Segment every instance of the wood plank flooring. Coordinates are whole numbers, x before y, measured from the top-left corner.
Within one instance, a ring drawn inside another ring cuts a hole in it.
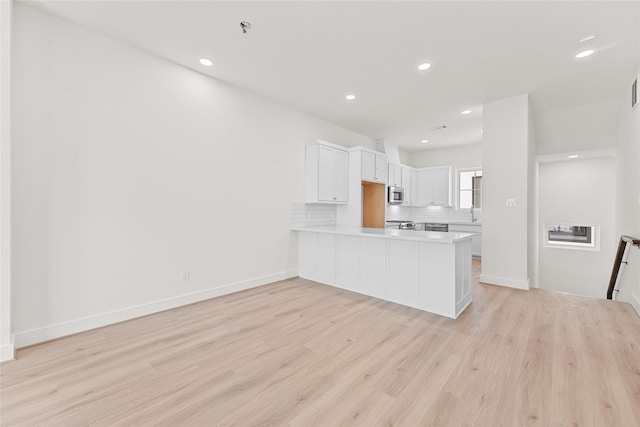
[[[142,426],[151,425],[184,426],[214,425],[263,426],[336,426],[341,425],[388,426],[459,425],[504,426],[536,425],[640,426],[640,319],[630,305],[538,290],[526,292],[476,283],[480,264],[474,260],[474,301],[456,321],[301,279],[293,279],[60,339],[18,351],[17,360],[2,364],[0,382],[0,420],[2,426]]]

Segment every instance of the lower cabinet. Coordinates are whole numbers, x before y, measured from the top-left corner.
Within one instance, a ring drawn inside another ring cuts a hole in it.
[[[461,232],[473,234],[471,248],[473,258],[474,257],[480,258],[482,254],[481,246],[482,236],[481,229],[481,225],[457,224],[449,224],[449,232]]]
[[[330,284],[335,280],[335,235],[319,233],[299,233],[299,276],[323,283]]]
[[[299,276],[307,279],[452,318],[456,318],[471,302],[471,243],[469,239],[447,244],[398,239],[374,238],[352,235],[299,231]]]
[[[372,296],[382,295],[385,291],[386,267],[386,244],[385,240],[339,235],[336,238],[336,253],[335,286]]]
[[[403,304],[409,304],[417,301],[420,297],[420,286],[419,279],[420,275],[419,262],[419,243],[410,241],[392,240],[388,241],[389,259],[389,272],[390,282],[394,284],[388,288],[388,296],[390,300]]]
[[[381,239],[354,237],[360,240],[360,282],[355,291],[372,296],[384,295],[386,284],[386,241]]]
[[[336,286],[348,289],[354,289],[359,287],[360,283],[360,239],[356,237],[337,235],[335,249],[336,267],[335,282]]]

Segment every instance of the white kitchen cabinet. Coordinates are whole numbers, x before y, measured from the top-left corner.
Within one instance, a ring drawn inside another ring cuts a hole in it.
[[[389,281],[394,284],[388,288],[388,296],[390,300],[401,304],[410,305],[419,299],[420,293],[420,273],[419,242],[415,241],[390,240],[388,243],[388,269]]]
[[[377,154],[366,151],[362,151],[362,180],[367,181],[381,183],[386,183],[387,158],[383,153]]]
[[[416,183],[417,187],[415,204],[425,206],[446,206],[451,205],[451,167],[447,166],[421,169],[416,171]]]
[[[415,193],[415,170],[412,168],[406,166],[402,166],[402,181],[404,192],[404,197],[403,206],[410,206],[414,203]]]
[[[335,286],[346,289],[354,289],[358,287],[360,282],[360,238],[353,236],[335,235]]]
[[[402,176],[402,167],[399,165],[389,163],[388,170],[388,186],[403,187]]]
[[[299,274],[303,277],[322,283],[334,285],[336,274],[336,256],[335,252],[336,240],[336,236],[331,234],[311,233],[300,233],[299,240],[299,253],[302,258],[299,258]]]
[[[471,239],[467,236],[449,239],[450,233],[434,233],[436,237],[416,237],[421,233],[412,231],[404,234],[374,232],[358,227],[337,227],[333,230],[322,227],[299,230],[298,256],[300,277],[452,318],[457,318],[472,301]]]
[[[482,254],[481,245],[482,238],[482,234],[480,233],[474,233],[473,237],[472,238],[472,256],[479,258],[481,258]]]
[[[305,183],[305,201],[308,203],[344,203],[348,202],[348,185],[349,155],[347,150],[342,147],[323,141],[318,140],[317,142],[311,143],[306,146]]]
[[[387,268],[386,257],[387,243],[385,239],[367,238],[362,237],[360,247],[360,284],[353,290],[367,295],[374,296],[384,295],[386,291]]]
[[[461,232],[473,234],[471,248],[472,256],[477,257],[481,257],[481,242],[482,238],[481,229],[482,229],[480,224],[449,224],[449,232]]]

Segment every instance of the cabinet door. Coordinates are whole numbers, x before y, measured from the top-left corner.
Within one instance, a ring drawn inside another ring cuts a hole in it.
[[[402,170],[400,166],[392,164],[389,164],[388,170],[389,170],[388,180],[389,182],[389,186],[393,186],[402,187]]]
[[[331,148],[323,146],[319,146],[318,159],[318,199],[321,201],[336,201],[337,197],[335,195],[334,186],[335,179],[334,175],[335,163],[335,150]]]
[[[364,294],[380,298],[385,298],[387,272],[386,251],[387,240],[375,238],[361,238],[360,245],[360,279],[359,288],[355,290]]]
[[[348,172],[349,156],[348,152],[340,150],[334,150],[334,200],[340,202],[348,202],[348,182],[349,174]]]
[[[433,204],[440,205],[450,205],[450,171],[448,167],[446,168],[440,168],[432,170],[432,175],[433,185],[432,190]]]
[[[427,205],[431,204],[432,199],[432,182],[431,177],[430,170],[420,170],[416,172],[416,198],[414,203],[420,205]]]
[[[410,180],[411,186],[409,194],[410,196],[410,204],[412,205],[416,205],[417,203],[417,188],[416,171],[412,169],[410,171]]]
[[[481,249],[481,245],[482,235],[480,234],[474,234],[472,240],[472,255],[477,257],[481,257],[482,252]]]
[[[386,182],[387,164],[387,160],[386,156],[380,155],[375,155],[375,181],[384,183]]]
[[[407,206],[412,204],[412,190],[411,169],[407,167],[402,167],[402,181],[404,192],[404,200],[403,205],[407,205]]]
[[[371,153],[362,151],[362,174],[361,179],[368,181],[376,181],[377,163],[377,156]]]
[[[450,205],[450,167],[437,168],[420,170],[416,173],[417,188],[417,204],[422,205]]]
[[[420,296],[420,276],[419,271],[421,263],[419,255],[419,242],[400,240],[390,240],[388,242],[388,279],[387,298],[397,303],[410,305],[416,303]]]
[[[388,186],[395,186],[395,175],[394,170],[395,172],[395,166],[392,164],[388,164]]]
[[[360,282],[360,237],[354,236],[335,235],[335,286],[345,289],[352,290],[358,290]]]

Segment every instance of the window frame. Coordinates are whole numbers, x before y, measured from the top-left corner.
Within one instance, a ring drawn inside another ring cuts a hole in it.
[[[544,222],[542,229],[542,240],[544,248],[567,249],[573,250],[596,251],[600,251],[600,224],[569,223],[563,222]],[[550,228],[557,225],[569,227],[581,227],[590,228],[591,242],[587,243],[565,241],[549,240],[549,234]]]
[[[456,168],[456,178],[455,193],[456,199],[455,203],[456,205],[456,209],[460,210],[465,209],[471,209],[467,207],[463,208],[460,207],[460,191],[461,193],[460,184],[460,176],[461,172],[478,171],[484,172],[482,166],[474,167]],[[475,211],[482,212],[482,208],[474,208]],[[481,201],[483,197],[482,190],[481,188],[480,195]]]

